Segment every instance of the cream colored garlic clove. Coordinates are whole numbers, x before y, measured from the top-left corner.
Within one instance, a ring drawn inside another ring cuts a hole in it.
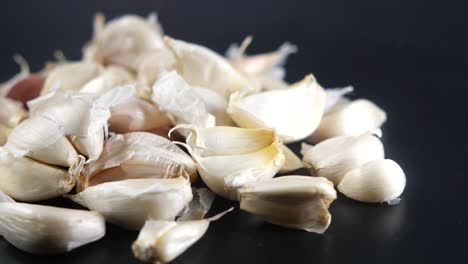
[[[0,146],[3,146],[7,141],[9,133],[10,135],[11,129],[12,128],[7,127],[0,123]]]
[[[349,102],[349,100],[344,96],[346,95],[353,92],[355,87],[351,86],[345,86],[347,87],[339,88],[335,88],[325,89],[326,95],[327,100],[326,101],[325,112],[327,113],[328,112],[338,105]]]
[[[404,173],[400,166],[392,160],[386,159],[384,160],[375,160],[364,164],[360,167],[348,172],[343,178],[338,186],[338,190],[350,198],[356,200],[366,202],[387,202],[390,204],[394,204],[399,202],[398,198],[402,193],[406,184],[406,178]]]
[[[304,167],[308,167],[308,164],[307,164],[300,159],[295,153],[290,150],[287,146],[283,145],[282,147],[282,151],[285,157],[285,161],[284,164],[280,170],[279,173],[287,173],[300,169]]]
[[[259,216],[266,221],[273,224],[290,228],[301,229],[311,232],[320,233],[324,233],[328,227],[331,221],[331,216],[328,211],[328,207],[337,198],[332,182],[320,177],[298,176],[283,176],[266,181],[258,182],[245,187],[239,190],[240,196],[240,207],[241,209]]]
[[[111,90],[116,87],[131,84],[135,82],[134,76],[129,72],[123,68],[116,66],[111,66],[104,69],[104,70],[100,75],[86,83],[80,90],[80,92],[85,93],[100,95],[110,91]]]
[[[311,146],[304,143],[302,145],[301,152],[303,156],[303,161],[310,165],[311,175],[316,176],[324,177],[332,181],[337,186],[345,174],[354,169],[359,167],[363,164],[373,160],[384,159],[384,149],[381,141],[370,133],[366,133],[358,136],[341,136],[328,139],[314,146]]]
[[[375,104],[365,99],[361,99],[340,104],[331,109],[330,112],[326,113],[322,119],[318,128],[307,140],[311,142],[319,142],[326,139],[338,136],[344,136],[359,135],[368,131],[373,131],[380,128],[380,127],[386,120],[386,113]]]
[[[203,102],[205,106],[206,111],[216,117],[216,126],[235,126],[233,121],[226,111],[228,104],[227,100],[219,94],[209,89],[204,88],[200,87],[192,87],[193,90]]]
[[[102,72],[102,67],[98,64],[91,62],[85,62],[80,62],[66,63],[58,66],[51,71],[48,76],[44,84],[41,94],[45,94],[59,89],[63,91],[78,91],[87,83],[98,76]]]
[[[159,49],[151,52],[145,55],[140,64],[137,71],[137,80],[142,83],[148,86],[152,86],[162,75],[163,73],[172,71],[180,68],[172,52],[168,49]]]
[[[4,97],[0,97],[0,124],[10,128],[13,128],[19,124],[22,120],[26,118],[28,114],[24,109],[21,102],[15,101],[11,99]]]
[[[165,138],[152,134],[143,132],[134,132],[121,135],[115,135],[108,139],[101,155],[96,161],[92,161],[85,165],[82,175],[77,183],[77,190],[81,191],[89,187],[105,182],[139,178],[173,178],[181,175],[187,173],[194,182],[197,176],[195,164],[191,157],[169,140]]]
[[[176,221],[148,220],[142,228],[136,241],[133,243],[132,248],[135,257],[144,262],[159,263],[166,263],[172,261],[185,251],[202,237],[206,232],[209,226],[210,222],[214,221],[220,218],[225,214],[233,209],[232,207],[231,209],[215,216],[207,219],[184,221]]]
[[[260,90],[259,84],[250,80],[231,65],[228,61],[218,54],[207,48],[199,45],[188,43],[183,41],[165,37],[165,40],[170,49],[174,52],[176,59],[181,66],[180,74],[190,85],[204,87],[213,90],[227,98],[234,92],[244,92],[253,93]]]
[[[236,93],[231,96],[228,108],[228,112],[232,118],[240,127],[251,128],[264,128],[269,127],[275,129],[279,136],[283,139],[285,143],[291,143],[305,138],[314,132],[318,126],[324,110],[326,100],[324,91],[311,74],[302,81],[292,85],[289,89],[264,92],[242,98],[240,94]]]
[[[290,85],[286,82],[280,79],[278,79],[270,74],[263,74],[253,77],[256,81],[260,83],[263,91],[280,90],[288,89]]]
[[[97,211],[104,215],[107,221],[125,228],[134,230],[142,227],[147,219],[154,219],[173,220],[189,203],[192,199],[192,191],[190,185],[190,181],[185,177],[167,179],[133,179],[118,181],[104,183],[89,187],[77,194],[66,196],[74,201],[92,210]]]
[[[105,235],[105,222],[103,217],[99,213],[80,210],[67,209],[48,206],[21,203],[17,203],[3,199],[0,203],[0,235],[17,248],[26,252],[36,254],[57,254],[71,251],[77,248],[100,239]]]

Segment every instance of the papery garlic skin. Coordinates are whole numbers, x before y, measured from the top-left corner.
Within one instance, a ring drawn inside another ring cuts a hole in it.
[[[232,118],[240,127],[249,128],[274,128],[285,143],[291,143],[305,138],[314,132],[318,126],[324,110],[326,99],[324,91],[310,74],[302,81],[292,85],[289,89],[263,92],[245,97],[237,93],[231,96],[228,108],[228,112]]]
[[[354,87],[352,86],[345,86],[347,87],[337,88],[331,88],[325,89],[326,95],[327,101],[326,99],[325,113],[329,112],[331,110],[338,105],[346,103],[350,102],[349,101],[345,96],[350,93],[354,92]]]
[[[349,102],[340,104],[334,107],[327,113],[323,117],[318,128],[307,140],[311,142],[319,142],[326,139],[338,136],[346,136],[359,135],[368,131],[373,131],[380,128],[380,127],[386,120],[386,113],[376,105],[370,101],[361,99]]]
[[[283,145],[282,147],[282,151],[285,157],[285,161],[282,167],[279,172],[280,173],[288,173],[302,168],[308,166],[306,163],[302,162],[302,161],[295,153],[290,150],[287,146]]]
[[[111,182],[104,183],[89,187],[83,191],[75,195],[69,195],[68,198],[92,210],[97,211],[104,215],[107,221],[125,228],[135,230],[141,228],[147,219],[155,219],[172,220],[192,199],[192,191],[190,185],[190,181],[185,177],[180,177],[169,179],[134,179]]]
[[[51,71],[47,77],[42,90],[40,94],[45,94],[59,89],[63,91],[78,91],[87,83],[98,76],[102,70],[102,66],[98,64],[91,62],[85,62],[80,62],[66,63],[58,66]]]
[[[142,83],[148,86],[152,86],[165,72],[169,72],[180,68],[173,53],[168,49],[162,49],[156,50],[148,54],[142,59],[137,71],[137,80]]]
[[[105,222],[103,217],[99,213],[80,210],[74,210],[47,206],[10,202],[0,202],[0,235],[17,248],[26,252],[36,254],[57,254],[71,251],[79,247],[100,239],[105,235]]]
[[[301,153],[303,156],[303,161],[310,165],[311,175],[316,176],[324,177],[330,180],[337,186],[345,174],[354,169],[359,167],[363,164],[373,160],[384,159],[384,149],[381,141],[370,133],[366,133],[358,136],[341,136],[328,139],[314,146],[312,146],[302,143]]]
[[[228,103],[226,99],[221,95],[209,89],[204,88],[200,87],[192,87],[193,90],[203,102],[205,106],[206,111],[215,116],[216,120],[216,126],[236,126],[231,118],[227,113],[227,109]]]
[[[356,200],[364,202],[390,202],[395,199],[396,199],[402,194],[406,184],[406,178],[405,174],[399,165],[395,161],[388,159],[380,160],[371,161],[347,173],[343,178],[338,186],[338,190],[350,198]]]
[[[28,202],[34,202],[54,198],[67,193],[74,187],[75,179],[76,175],[71,175],[65,170],[44,164],[25,157],[15,157],[2,148],[0,148],[0,189],[16,200]]]
[[[13,128],[19,124],[23,119],[27,117],[27,113],[23,108],[21,102],[15,101],[11,99],[3,97],[0,97],[0,124],[1,124],[7,127]]]
[[[336,198],[336,192],[333,187],[333,183],[321,177],[297,176],[283,176],[266,181],[258,182],[247,186],[239,190],[240,196],[240,208],[244,210],[259,216],[266,221],[274,224],[290,228],[301,229],[311,232],[324,233],[331,222],[331,216],[328,211],[328,207]]]
[[[123,68],[116,66],[112,66],[105,68],[101,74],[95,78],[86,83],[80,90],[81,93],[86,93],[100,95],[110,91],[111,90],[116,87],[133,83],[135,80],[134,76],[129,72]]]

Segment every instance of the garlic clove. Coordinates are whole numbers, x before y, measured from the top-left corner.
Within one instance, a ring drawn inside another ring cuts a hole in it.
[[[170,49],[174,52],[176,59],[180,64],[182,68],[180,74],[190,85],[204,87],[213,90],[227,98],[234,92],[244,92],[253,93],[260,90],[259,84],[251,81],[245,76],[233,67],[228,61],[218,54],[211,50],[202,46],[185,42],[180,40],[176,40],[165,36],[165,40]]]
[[[45,74],[39,73],[35,73],[27,76],[21,79],[14,83],[9,91],[6,96],[12,99],[21,102],[24,106],[29,101],[39,97],[46,78]],[[0,94],[2,88],[0,86]]]
[[[27,62],[21,55],[17,54],[16,54],[12,57],[20,68],[20,72],[18,73],[8,80],[2,83],[0,83],[0,97],[6,97],[13,89],[18,83],[26,78],[30,75],[30,70],[29,66]]]
[[[402,194],[406,184],[406,177],[400,166],[392,160],[386,159],[384,160],[375,160],[364,164],[360,167],[348,172],[343,178],[338,186],[338,190],[350,198],[356,200],[366,202],[387,202],[390,204]]]
[[[69,195],[68,198],[92,210],[97,211],[104,215],[107,221],[125,228],[134,230],[142,227],[147,219],[154,219],[173,220],[183,208],[187,206],[192,199],[192,191],[190,185],[190,181],[185,177],[167,179],[133,179],[118,181],[104,183],[89,187],[83,191],[75,195]]]
[[[100,239],[105,235],[105,222],[103,217],[98,213],[81,210],[67,209],[48,206],[19,203],[4,200],[0,205],[0,235],[17,248],[26,252],[37,254],[55,254],[67,252]]]
[[[331,216],[328,211],[328,207],[337,198],[332,182],[320,177],[298,176],[284,176],[265,181],[257,182],[240,189],[240,207],[241,209],[259,216],[266,221],[273,224],[290,228],[303,229],[310,232],[324,233],[331,221]]]
[[[381,141],[370,133],[366,133],[358,136],[341,136],[328,139],[314,146],[311,146],[304,143],[302,145],[301,152],[303,156],[303,161],[310,165],[311,175],[316,176],[324,177],[332,181],[337,186],[345,174],[354,169],[359,167],[363,164],[373,160],[384,159],[384,149]]]
[[[325,112],[327,113],[328,112],[338,105],[345,103],[349,101],[345,96],[346,95],[353,92],[355,87],[351,86],[345,86],[347,87],[339,88],[335,88],[325,89],[326,95],[327,100],[326,101]]]
[[[280,90],[288,89],[290,85],[286,82],[280,79],[278,79],[270,74],[263,74],[253,77],[253,78],[261,84],[262,88],[263,91]]]
[[[165,72],[169,72],[181,68],[177,63],[176,59],[173,54],[169,49],[161,49],[159,50],[152,51],[144,56],[144,57],[141,61],[137,71],[137,80],[142,83],[148,86],[152,86]]]
[[[7,142],[8,136],[11,132],[11,128],[7,127],[0,123],[0,146],[2,146]]]
[[[0,124],[1,124],[7,127],[13,128],[19,124],[22,120],[26,118],[28,114],[23,108],[22,103],[5,97],[0,97]]]
[[[135,82],[134,76],[129,72],[123,68],[116,66],[110,66],[105,68],[101,74],[95,78],[86,83],[79,91],[83,93],[95,94],[100,95],[110,91],[111,90],[116,87],[129,84]]]
[[[68,172],[60,168],[44,164],[25,157],[15,157],[3,148],[0,148],[0,189],[12,197],[17,200],[28,202],[34,202],[54,198],[67,193],[74,187],[76,176],[79,171],[72,171]]]
[[[299,169],[308,166],[305,162],[302,162],[302,161],[295,153],[290,150],[287,146],[283,145],[282,147],[282,151],[285,157],[285,161],[279,172],[280,173],[288,173]]]
[[[203,102],[205,106],[207,112],[215,116],[216,120],[216,125],[219,126],[235,126],[235,125],[231,118],[226,111],[228,105],[227,101],[224,97],[217,93],[209,89],[204,88],[200,87],[191,87],[196,94]]]
[[[96,161],[92,161],[85,165],[82,175],[77,183],[77,191],[81,191],[89,187],[105,182],[139,178],[173,178],[187,172],[193,182],[197,176],[195,164],[191,157],[169,140],[165,138],[152,134],[143,132],[134,132],[121,135],[115,135],[108,139],[100,156]]]
[[[264,92],[252,95],[242,98],[240,94],[236,93],[231,96],[228,108],[228,112],[232,118],[240,127],[251,128],[263,128],[270,127],[275,129],[279,136],[283,139],[285,143],[291,143],[305,138],[314,132],[318,126],[323,113],[326,99],[324,91],[311,74],[302,81],[292,85],[289,89]]]
[[[201,238],[206,232],[211,221],[215,221],[234,208],[229,209],[229,210],[215,216],[207,219],[184,221],[177,221],[151,220],[146,221],[145,224],[141,230],[137,239],[132,246],[132,250],[136,258],[144,262],[159,263],[166,263],[171,261],[180,255]]]
[[[87,83],[99,75],[102,70],[102,66],[98,64],[90,62],[75,62],[73,63],[66,63],[58,66],[51,71],[48,75],[45,81],[44,86],[42,89],[41,94],[45,94],[59,89],[63,91],[78,91]]]
[[[359,135],[368,131],[372,131],[378,129],[386,120],[386,113],[375,104],[367,100],[361,99],[340,104],[333,108],[327,113],[323,117],[319,127],[317,129],[307,140],[311,142],[318,142],[332,137],[341,136]]]

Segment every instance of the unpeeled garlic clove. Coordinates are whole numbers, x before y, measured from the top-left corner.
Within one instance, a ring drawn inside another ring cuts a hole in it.
[[[22,120],[26,118],[28,114],[24,109],[21,102],[16,101],[5,97],[0,97],[0,124],[1,124],[7,127],[13,128],[17,126]]]
[[[92,161],[85,165],[81,176],[77,183],[77,191],[81,191],[89,187],[105,182],[139,178],[172,178],[177,177],[185,172],[189,175],[192,180],[196,180],[197,174],[195,164],[189,155],[188,155],[176,145],[167,139],[153,134],[142,132],[134,132],[121,135],[117,134],[108,139],[101,155],[96,161]]]
[[[345,86],[347,87],[339,88],[333,88],[325,89],[326,95],[327,101],[326,99],[325,113],[329,112],[331,110],[336,106],[345,103],[349,102],[349,100],[344,96],[346,95],[353,92],[355,87],[351,86]]]
[[[245,97],[238,93],[236,93],[231,96],[228,108],[228,112],[233,120],[241,127],[250,128],[261,128],[270,127],[275,129],[279,136],[283,139],[285,143],[291,143],[305,138],[314,132],[318,126],[324,110],[325,104],[325,93],[312,75],[308,75],[304,80],[292,85],[289,89],[263,92]]]
[[[9,133],[10,135],[11,130],[12,129],[0,123],[0,146],[3,146],[7,141]]]
[[[20,203],[16,203],[10,199],[2,199],[0,202],[0,235],[17,248],[24,251],[35,254],[55,254],[67,252],[100,239],[105,235],[105,222],[103,217],[99,213],[80,210],[67,209],[48,206]],[[0,196],[6,196],[0,192]]]
[[[250,80],[231,65],[228,61],[218,54],[211,50],[202,46],[185,42],[180,40],[176,40],[165,36],[165,40],[170,49],[174,52],[176,59],[182,68],[180,74],[190,85],[204,87],[213,90],[227,98],[234,92],[244,92],[253,93],[260,90],[259,84]]]
[[[216,120],[216,126],[233,126],[235,125],[231,118],[226,111],[228,104],[227,100],[221,95],[209,89],[204,88],[200,87],[192,87],[193,90],[203,102],[205,106],[206,111],[215,116]]]
[[[192,199],[192,191],[190,186],[190,182],[186,177],[182,177],[167,179],[133,179],[118,181],[104,183],[89,187],[77,194],[66,196],[74,201],[92,210],[97,211],[104,215],[107,221],[125,228],[134,230],[142,227],[147,219],[154,219],[173,220],[183,208],[187,206]]]
[[[302,144],[301,153],[303,156],[303,161],[310,165],[311,175],[316,176],[324,177],[332,181],[337,186],[345,174],[354,169],[359,167],[363,164],[373,160],[384,159],[384,149],[381,141],[370,133],[366,133],[358,136],[342,136],[331,138],[321,142],[315,146],[311,146],[304,143]]]
[[[308,138],[308,141],[313,142],[318,142],[332,137],[341,136],[359,135],[368,131],[373,131],[380,128],[380,127],[386,120],[386,113],[376,105],[370,101],[363,99],[353,101],[344,103],[337,105],[324,115],[317,130]]]
[[[116,87],[130,84],[136,81],[135,80],[134,76],[129,72],[123,68],[116,66],[110,66],[105,68],[101,74],[95,78],[86,83],[80,90],[80,92],[85,93],[100,95],[110,91],[111,90]]]
[[[184,221],[177,221],[149,220],[147,221],[141,230],[137,239],[132,246],[132,250],[135,257],[144,262],[159,263],[166,263],[173,260],[185,251],[202,237],[206,232],[209,226],[210,222],[214,221],[220,218],[225,214],[233,209],[232,208],[224,212],[213,217],[207,219]]]
[[[240,207],[241,209],[259,216],[266,221],[273,224],[290,228],[301,229],[311,232],[324,233],[331,221],[331,216],[328,211],[328,207],[337,198],[332,182],[320,177],[298,176],[283,176],[266,181],[258,182],[247,186],[239,190],[240,196]]]
[[[137,80],[142,83],[148,86],[152,86],[162,75],[163,73],[172,71],[180,68],[172,52],[168,49],[162,49],[156,50],[150,53],[145,55],[140,64],[137,71]]]
[[[371,161],[347,173],[343,178],[338,186],[338,190],[350,198],[356,200],[366,202],[387,202],[390,204],[394,204],[399,202],[398,198],[402,193],[406,184],[406,178],[404,173],[400,166],[395,161],[388,159],[380,160]]]
[[[299,169],[304,167],[308,167],[308,164],[307,164],[300,159],[295,153],[290,150],[287,146],[283,145],[282,147],[282,151],[285,157],[285,161],[284,164],[280,170],[279,173],[288,173]]]

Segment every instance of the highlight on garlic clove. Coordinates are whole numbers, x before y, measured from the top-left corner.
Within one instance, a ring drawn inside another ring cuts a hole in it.
[[[331,222],[331,216],[328,210],[329,205],[337,198],[336,192],[333,187],[333,183],[324,178],[320,177],[298,176],[294,175],[275,178],[267,181],[258,182],[244,187],[239,190],[240,196],[240,208],[246,211],[257,215],[267,222],[277,225],[290,228],[300,229],[321,234],[325,232]]]
[[[332,137],[358,135],[370,131],[378,130],[382,124],[386,121],[386,113],[376,105],[370,101],[364,99],[360,99],[349,102],[345,102],[334,107],[327,113],[323,117],[318,128],[308,139],[308,141],[315,143]]]
[[[110,66],[105,68],[101,74],[95,78],[86,83],[80,90],[81,93],[86,93],[100,95],[110,91],[111,90],[116,87],[131,84],[135,82],[135,77],[129,72],[122,67],[114,66]]]
[[[198,45],[178,40],[173,39],[169,37],[164,37],[165,41],[174,54],[181,67],[180,74],[190,85],[202,87],[212,90],[227,98],[234,92],[241,92],[254,93],[260,90],[259,84],[249,79],[232,66],[226,59],[208,48]]]
[[[338,186],[338,190],[350,198],[356,200],[364,202],[387,202],[390,204],[395,204],[399,202],[399,196],[402,194],[406,184],[406,177],[400,166],[392,160],[388,159],[382,160],[375,160],[364,164],[360,167],[348,172],[343,178]]]
[[[197,177],[196,167],[194,162],[189,155],[168,139],[152,134],[144,132],[133,132],[122,135],[118,134],[114,135],[107,140],[102,153],[98,159],[85,165],[81,176],[78,180],[76,188],[78,192],[85,190],[88,187],[100,184],[106,182],[142,178],[174,178],[184,174],[188,174],[193,182]]]
[[[324,110],[326,97],[324,91],[316,81],[312,75],[308,75],[301,81],[284,90],[269,91],[243,97],[238,92],[231,96],[228,108],[228,113],[231,117],[240,127],[249,128],[274,128],[285,143],[289,143],[301,140],[313,133],[318,126]]]
[[[5,97],[0,97],[0,124],[1,124],[7,127],[12,128],[16,127],[21,121],[27,117],[28,113],[24,109],[22,103]]]
[[[80,62],[65,63],[57,66],[49,73],[45,81],[44,86],[42,89],[41,94],[45,94],[54,91],[58,89],[64,91],[78,91],[87,83],[98,76],[102,71],[102,66],[98,64],[91,62],[80,61]]]
[[[329,112],[331,110],[338,105],[345,104],[343,103],[347,103],[350,101],[345,96],[350,93],[354,92],[354,87],[352,86],[345,86],[347,87],[337,88],[331,88],[325,89],[326,96],[327,100],[326,99],[325,113]]]
[[[162,30],[157,20],[157,16],[153,13],[146,19],[133,15],[125,15],[114,19],[105,24],[105,19],[103,15],[99,14],[95,16],[93,39],[84,47],[83,52],[85,61],[92,61],[107,65],[118,65],[134,72],[137,71],[141,61],[147,53],[152,51],[166,48],[162,36]]]
[[[306,167],[308,167],[308,164],[307,164],[300,159],[294,152],[290,150],[287,146],[283,145],[282,147],[282,151],[285,157],[285,161],[279,172],[280,173],[287,173]]]
[[[226,99],[221,95],[217,93],[212,90],[200,87],[192,87],[192,89],[195,93],[203,102],[205,106],[206,111],[211,114],[216,118],[216,126],[236,126],[231,118],[227,113],[227,109],[228,103]]]
[[[82,246],[98,240],[104,237],[106,229],[104,218],[98,213],[81,210],[69,209],[48,206],[19,203],[3,199],[0,202],[0,235],[17,248],[23,251],[34,254],[56,254],[68,252]]]
[[[189,179],[182,176],[181,177],[166,179],[133,179],[102,183],[97,185],[86,188],[85,190],[75,195],[68,195],[67,197],[85,207],[103,214],[107,221],[122,227],[133,230],[141,229],[147,219],[153,219],[172,220],[189,204],[193,197]]]
[[[141,230],[137,239],[132,245],[132,250],[135,257],[144,262],[153,263],[168,263],[175,259],[201,238],[206,232],[211,222],[217,220],[234,209],[232,208],[224,212],[210,218],[198,220],[182,221],[147,220]]]
[[[137,74],[137,80],[147,86],[151,86],[161,77],[163,73],[172,71],[180,68],[172,52],[168,49],[159,49],[145,55],[141,61],[138,67]]]
[[[325,140],[314,146],[312,146],[302,143],[301,153],[303,156],[303,161],[310,165],[311,175],[316,176],[324,177],[330,180],[337,186],[343,177],[350,171],[361,166],[361,165],[370,161],[384,159],[384,149],[381,141],[370,133],[366,133],[358,136],[341,136],[332,138]]]

